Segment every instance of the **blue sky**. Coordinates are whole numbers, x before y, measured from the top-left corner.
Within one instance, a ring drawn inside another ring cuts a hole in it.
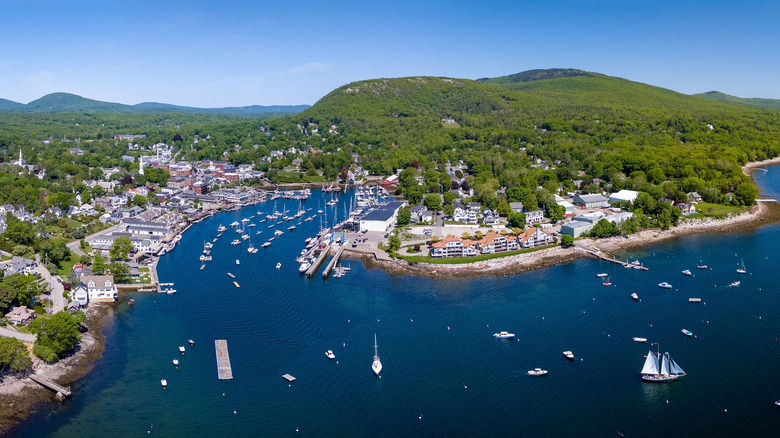
[[[471,78],[502,76],[536,68],[571,67],[625,78],[689,94],[715,90],[742,97],[780,98],[780,2],[749,0],[739,2],[664,0],[411,1],[209,1],[86,1],[0,0],[3,21],[0,31],[0,97],[25,103],[52,92],[64,91],[95,99],[131,104],[149,101],[204,107],[287,104],[312,104],[338,86],[361,79],[423,75]]]

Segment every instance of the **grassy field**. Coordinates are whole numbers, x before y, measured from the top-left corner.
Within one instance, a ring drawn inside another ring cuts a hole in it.
[[[516,251],[504,252],[492,254],[481,254],[476,256],[466,257],[451,257],[433,258],[429,256],[403,256],[398,253],[397,257],[408,262],[413,263],[449,264],[466,264],[480,261],[501,258],[521,254],[533,252],[548,248],[558,246],[556,245],[549,245],[541,247],[525,249]]]
[[[731,213],[738,214],[744,210],[745,207],[731,206],[701,202],[696,205],[696,214],[684,216],[683,219],[699,219],[707,217],[716,218],[722,218]]]
[[[78,264],[79,260],[79,256],[71,252],[71,256],[70,260],[64,261],[61,262],[57,272],[64,281],[68,276],[72,269],[75,264]]]

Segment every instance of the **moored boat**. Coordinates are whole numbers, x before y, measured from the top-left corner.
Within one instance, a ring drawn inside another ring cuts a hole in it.
[[[693,333],[690,331],[686,329],[681,329],[682,333],[689,337],[693,336]]]
[[[546,370],[544,370],[540,368],[536,368],[532,370],[530,370],[526,373],[531,376],[542,376],[547,374],[549,372]]]
[[[574,360],[575,358],[573,354],[573,352],[569,351],[564,351],[563,354],[566,358],[570,360]]]
[[[180,352],[183,354],[185,353],[185,348],[184,346],[180,346],[178,347]]]
[[[331,360],[334,360],[335,358],[335,354],[331,351],[333,350],[327,350],[325,353],[326,357]]]
[[[741,267],[736,270],[737,273],[741,274],[745,274],[747,273],[744,262],[745,261],[741,260]]]
[[[163,389],[166,389],[167,385],[168,384],[166,379],[161,379],[160,382]]]
[[[281,268],[281,264],[279,261],[276,265],[276,269],[280,269]]]
[[[670,284],[666,282],[662,282],[658,284],[659,287],[667,289],[671,289],[673,286]]]
[[[737,281],[730,283],[730,286],[735,287],[735,286],[739,286],[741,283],[740,281]]]
[[[686,269],[682,271],[682,274],[688,276],[692,276],[692,272],[691,271]]]
[[[646,343],[647,342],[647,338],[639,337],[634,337],[632,338],[634,342],[642,343]]]
[[[595,276],[599,277],[606,277],[609,275],[606,273],[600,273]]]
[[[636,293],[632,293],[631,296],[631,298],[635,301],[639,300],[638,299],[638,295]]]
[[[192,347],[194,344],[194,340],[192,339],[188,339],[187,343],[188,342]]]
[[[308,261],[305,261],[301,263],[299,267],[299,271],[300,273],[304,273],[308,270],[311,265]]]
[[[172,362],[175,367],[178,367],[179,363],[179,360],[177,359],[173,359]]]
[[[502,331],[497,333],[496,334],[495,332],[493,336],[499,339],[510,339],[515,337],[515,333],[510,333],[506,331]]]
[[[378,347],[376,337],[376,333],[375,335],[375,343],[374,347],[375,349],[375,353],[372,364],[372,369],[375,375],[378,377],[382,369],[382,364],[380,360],[380,358],[378,354]]]

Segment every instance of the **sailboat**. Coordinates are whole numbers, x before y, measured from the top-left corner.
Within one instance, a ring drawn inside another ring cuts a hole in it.
[[[376,333],[375,335],[375,343],[374,347],[375,349],[375,353],[372,365],[372,369],[375,375],[379,375],[382,369],[382,364],[379,357],[378,352],[378,347],[376,337]]]
[[[677,380],[679,376],[687,375],[670,356],[668,352],[660,356],[660,345],[657,353],[649,351],[641,373],[643,381],[654,382],[667,382]]]
[[[610,276],[609,278],[608,276],[607,280],[602,283],[605,286],[610,286],[612,285],[611,280]]]
[[[744,263],[744,262],[741,258],[741,268],[740,268],[735,271],[740,274],[746,274],[747,272]]]

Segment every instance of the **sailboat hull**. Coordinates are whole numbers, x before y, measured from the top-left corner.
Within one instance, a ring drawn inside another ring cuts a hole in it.
[[[375,360],[372,364],[372,369],[375,375],[379,375],[382,369],[382,365],[380,361],[379,360]]]
[[[679,376],[675,375],[646,375],[642,376],[643,381],[659,383],[669,382],[677,380]]]

